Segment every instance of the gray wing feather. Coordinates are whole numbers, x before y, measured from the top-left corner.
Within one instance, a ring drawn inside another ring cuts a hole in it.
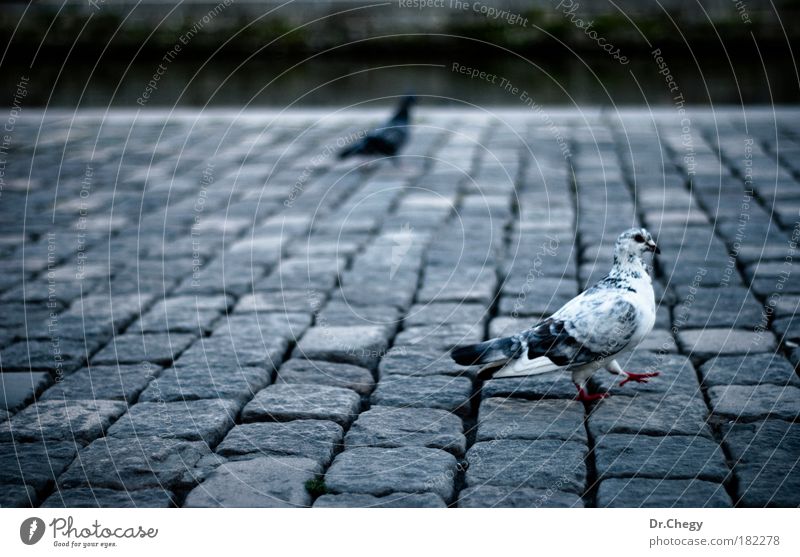
[[[633,304],[618,296],[611,296],[605,295],[579,296],[549,318],[541,322],[524,333],[527,341],[529,359],[542,356],[546,356],[556,364],[561,366],[586,364],[615,354],[625,348],[635,334],[637,327],[637,311]]]

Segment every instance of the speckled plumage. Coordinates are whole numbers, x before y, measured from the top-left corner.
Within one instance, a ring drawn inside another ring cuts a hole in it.
[[[569,371],[582,393],[587,381],[598,368],[605,367],[612,372],[626,375],[633,380],[640,380],[621,370],[616,359],[635,348],[652,329],[655,321],[655,304],[652,283],[642,257],[646,251],[656,251],[657,247],[650,234],[644,229],[625,230],[615,244],[614,263],[609,274],[566,304],[549,317],[518,334],[454,350],[452,355],[457,362],[465,364],[489,364],[486,369],[495,378],[530,375],[553,371]]]

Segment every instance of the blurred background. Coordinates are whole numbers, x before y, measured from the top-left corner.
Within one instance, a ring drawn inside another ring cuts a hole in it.
[[[499,76],[530,92],[537,102],[558,105],[662,105],[674,103],[652,54],[658,47],[670,62],[670,72],[689,104],[785,104],[797,102],[798,74],[790,45],[799,37],[800,2],[793,0],[507,0],[476,2],[449,0],[367,1],[345,0],[290,1],[264,0],[42,0],[30,2],[6,1],[0,2],[0,29],[5,47],[0,64],[4,95],[10,99],[21,75],[30,78],[26,105],[59,107],[192,106],[270,107],[343,105],[397,94],[399,86],[436,97],[425,103],[453,104],[452,97],[483,105],[515,105],[520,101],[501,87],[451,71],[454,62]],[[158,74],[157,86],[142,103],[143,88]],[[599,46],[601,37],[615,56]]]

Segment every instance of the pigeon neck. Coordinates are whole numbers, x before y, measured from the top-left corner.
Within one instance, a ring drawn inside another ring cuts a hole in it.
[[[393,118],[394,121],[404,121],[408,120],[408,108],[405,104],[403,106],[399,108],[397,112]]]
[[[613,276],[625,275],[637,277],[647,273],[642,258],[637,254],[631,253],[621,254],[615,253],[614,258],[614,263],[610,274]]]

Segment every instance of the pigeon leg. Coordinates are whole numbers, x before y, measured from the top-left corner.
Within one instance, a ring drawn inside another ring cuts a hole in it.
[[[619,384],[619,386],[624,386],[627,382],[631,381],[639,383],[647,383],[649,378],[659,376],[660,372],[643,373],[639,373],[627,372],[624,371],[622,372],[625,377]]]
[[[609,362],[606,366],[606,370],[613,374],[618,375],[623,375],[626,373],[622,369],[619,363],[614,359]]]
[[[660,372],[644,373],[636,373],[624,371],[616,360],[612,360],[606,367],[608,371],[614,374],[623,376],[624,378],[619,384],[620,387],[631,381],[639,383],[648,383],[648,378],[658,376]]]
[[[583,402],[590,402],[603,399],[611,395],[607,393],[602,393],[590,394],[586,391],[582,385],[576,385],[578,388],[578,394],[576,400]]]

